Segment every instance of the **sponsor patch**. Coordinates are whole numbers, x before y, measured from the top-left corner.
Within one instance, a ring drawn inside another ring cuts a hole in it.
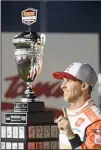
[[[95,143],[96,144],[100,144],[101,146],[101,135],[99,135],[95,134],[94,144]]]
[[[85,120],[84,118],[80,118],[76,121],[75,126],[80,127],[81,125]]]

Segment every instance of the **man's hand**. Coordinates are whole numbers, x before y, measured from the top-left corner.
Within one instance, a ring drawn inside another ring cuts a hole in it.
[[[67,139],[72,139],[76,136],[75,135],[72,130],[71,127],[70,122],[68,118],[67,113],[65,108],[61,108],[63,109],[63,116],[61,116],[58,118],[56,122],[57,122],[59,130],[60,130],[60,133],[62,130],[62,134],[63,133],[69,138]]]

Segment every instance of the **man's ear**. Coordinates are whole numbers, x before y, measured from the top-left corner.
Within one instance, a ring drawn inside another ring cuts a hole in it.
[[[85,91],[87,88],[88,90],[89,84],[86,82],[82,82],[82,87],[81,85],[82,91]]]

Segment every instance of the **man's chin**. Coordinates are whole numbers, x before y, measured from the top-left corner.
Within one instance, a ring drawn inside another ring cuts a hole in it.
[[[64,97],[64,101],[71,103],[74,101],[68,97]]]
[[[64,101],[69,101],[68,97],[64,97]]]

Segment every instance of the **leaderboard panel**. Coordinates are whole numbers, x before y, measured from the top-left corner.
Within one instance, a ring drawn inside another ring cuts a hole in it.
[[[58,149],[58,129],[56,124],[54,123],[55,124],[51,124],[35,125],[28,125],[30,126],[22,125],[13,125],[15,124],[6,125],[6,124],[1,126],[1,150],[15,150],[19,149],[24,150],[43,149]]]

